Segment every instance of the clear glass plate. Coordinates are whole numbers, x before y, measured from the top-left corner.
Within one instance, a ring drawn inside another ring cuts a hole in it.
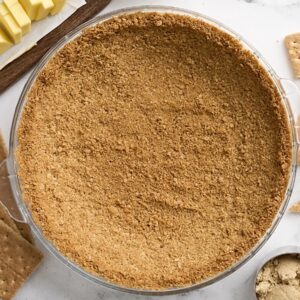
[[[297,166],[297,153],[299,142],[297,142],[294,118],[288,99],[283,87],[283,82],[275,73],[258,52],[236,33],[214,20],[200,14],[190,11],[172,7],[152,6],[144,6],[120,10],[94,18],[76,29],[62,39],[47,53],[34,70],[24,88],[19,100],[14,116],[10,139],[10,150],[8,160],[2,163],[2,168],[7,168],[8,176],[0,178],[0,186],[9,179],[16,205],[13,209],[8,208],[12,216],[17,220],[23,222],[28,223],[36,238],[54,255],[64,264],[87,279],[101,285],[121,291],[137,294],[152,295],[159,295],[176,294],[185,292],[204,287],[221,280],[241,267],[257,253],[270,237],[274,231],[282,217],[286,209],[293,189]],[[222,273],[214,277],[193,285],[189,286],[156,291],[157,290],[147,290],[128,288],[113,284],[102,278],[89,273],[79,266],[62,255],[43,235],[41,230],[34,222],[30,213],[22,199],[20,184],[17,174],[18,168],[15,157],[15,151],[18,143],[16,131],[29,92],[35,80],[43,68],[51,58],[65,45],[80,35],[84,29],[94,26],[118,15],[133,13],[138,11],[149,12],[172,13],[189,16],[208,23],[225,32],[239,41],[244,48],[248,50],[253,54],[268,73],[272,79],[282,98],[282,102],[286,110],[291,131],[293,144],[292,145],[292,165],[290,171],[288,184],[284,200],[278,213],[274,220],[272,225],[261,239],[251,251],[237,263]],[[15,213],[17,207],[20,213]],[[297,97],[300,95],[296,91]]]

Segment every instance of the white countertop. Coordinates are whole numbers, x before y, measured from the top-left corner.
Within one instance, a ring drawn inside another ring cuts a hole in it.
[[[220,21],[244,37],[264,56],[280,77],[285,78],[292,78],[291,72],[283,45],[283,37],[289,33],[300,32],[300,0],[183,0],[158,0],[154,1],[146,0],[113,0],[104,12],[108,12],[123,7],[151,4],[176,6],[196,11]],[[151,299],[156,298],[129,295],[98,286],[82,278],[67,268],[44,250],[45,258],[42,264],[18,293],[14,299],[19,300],[78,300],[85,299],[90,300],[143,299]],[[294,215],[286,213],[272,237],[253,259],[233,274],[223,280],[204,289],[181,295],[164,297],[163,299],[206,300],[249,300],[254,299],[253,290],[251,279],[262,259],[273,249],[287,245],[300,245],[300,215]],[[7,141],[14,111],[19,96],[29,74],[28,74],[0,96],[0,127],[3,132]],[[300,174],[298,174],[292,198],[290,203],[300,200]],[[300,95],[298,106],[300,109]],[[300,86],[299,79],[296,83]]]

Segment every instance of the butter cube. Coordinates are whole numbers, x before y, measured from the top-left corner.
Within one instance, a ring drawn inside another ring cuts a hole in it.
[[[4,3],[14,18],[17,24],[18,24],[22,31],[22,35],[24,35],[30,31],[31,27],[31,21],[30,19],[23,8],[17,0],[4,0]]]
[[[46,17],[54,7],[54,4],[52,0],[19,0],[24,9],[31,20],[40,20]]]
[[[7,50],[13,45],[11,41],[10,41],[8,37],[2,29],[0,27],[0,54],[4,53]]]
[[[54,4],[54,8],[52,9],[50,13],[52,14],[50,15],[54,15],[60,12],[63,8],[66,2],[66,0],[52,0]]]
[[[42,0],[22,0],[18,1],[20,2],[23,8],[26,12],[29,17],[32,21],[35,20],[39,9],[40,4]]]
[[[40,20],[43,19],[48,16],[51,11],[54,7],[54,4],[52,0],[44,0],[40,1],[40,4],[36,18],[36,20]]]
[[[22,37],[22,31],[18,24],[16,22],[14,18],[11,14],[7,8],[5,4],[1,3],[0,6],[0,22],[2,25],[4,29],[8,34],[11,39],[14,43],[18,43],[21,41]]]

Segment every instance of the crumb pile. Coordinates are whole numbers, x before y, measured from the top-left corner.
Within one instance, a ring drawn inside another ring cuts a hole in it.
[[[24,198],[32,212],[35,221],[49,240],[66,256],[87,270],[117,284],[129,287],[161,290],[196,283],[222,272],[242,258],[259,240],[271,224],[283,199],[287,184],[291,157],[291,143],[287,117],[277,90],[272,81],[253,56],[241,47],[237,41],[212,26],[185,16],[153,13],[136,13],[121,16],[85,31],[83,35],[67,45],[53,57],[38,77],[28,97],[18,131],[19,143],[17,157]]]
[[[258,275],[256,285],[256,292],[259,300],[293,300],[300,299],[300,260],[299,256],[295,255],[283,255],[268,262],[263,268]]]

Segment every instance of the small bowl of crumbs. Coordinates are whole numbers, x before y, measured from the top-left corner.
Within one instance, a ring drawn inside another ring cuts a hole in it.
[[[300,247],[296,246],[290,246],[281,248],[275,250],[269,254],[267,260],[266,258],[255,277],[255,287],[256,299],[261,300],[293,300],[300,299]]]

